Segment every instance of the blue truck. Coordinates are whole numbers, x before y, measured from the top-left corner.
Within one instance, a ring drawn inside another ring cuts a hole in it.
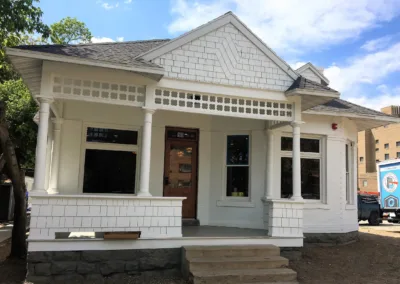
[[[389,213],[392,217],[387,220],[390,222],[399,223],[400,219],[400,189],[399,185],[400,175],[400,159],[396,159],[392,160],[388,160],[381,162],[377,163],[377,167],[378,189],[380,193],[380,202],[381,210],[385,213]]]

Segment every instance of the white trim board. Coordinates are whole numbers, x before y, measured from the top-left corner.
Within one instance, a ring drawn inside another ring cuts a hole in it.
[[[28,250],[29,252],[36,251],[78,251],[101,250],[118,250],[143,249],[180,248],[184,246],[202,246],[206,245],[210,246],[231,245],[275,245],[279,247],[303,247],[303,238],[299,237],[288,238],[260,237],[236,238],[218,238],[214,237],[206,238],[205,237],[195,238],[184,237],[182,238],[161,239],[135,240],[115,240],[109,241],[101,239],[77,240],[41,240],[29,241]]]
[[[281,58],[259,38],[241,21],[231,12],[225,14],[201,26],[186,33],[179,37],[140,55],[136,58],[141,58],[145,60],[150,61],[181,46],[190,42],[215,30],[229,23],[230,23],[248,38],[248,40],[254,44],[258,48],[278,66],[294,80],[298,79],[298,74]]]

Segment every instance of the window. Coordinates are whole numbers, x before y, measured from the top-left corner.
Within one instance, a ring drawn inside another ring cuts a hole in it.
[[[131,194],[135,193],[138,145],[138,131],[106,128],[91,127],[87,127],[86,132],[83,173],[83,193],[108,193]]]
[[[359,157],[360,164],[361,163],[365,162],[364,161],[364,157]]]
[[[400,158],[400,152],[396,152],[396,157],[399,158]]]
[[[381,161],[378,159],[376,159],[376,162],[379,163]]]
[[[385,143],[387,144],[384,144],[384,148],[387,149],[389,149],[389,143]]]
[[[397,141],[396,143],[396,147],[400,147],[400,141]]]
[[[248,197],[249,195],[249,135],[227,135],[226,154],[226,196],[233,197]]]
[[[375,151],[378,152],[379,150],[379,148],[376,148]]]
[[[363,180],[363,187],[367,187],[368,185],[368,184],[367,180]]]
[[[389,158],[389,154],[385,154],[384,158],[385,156],[385,160],[388,160]]]
[[[346,180],[346,198],[347,204],[352,204],[353,202],[352,198],[353,196],[353,157],[353,143],[351,142],[347,142],[345,146],[345,160]]]
[[[321,200],[321,186],[322,182],[321,173],[322,163],[321,138],[301,138],[300,142],[301,158],[301,191],[303,199],[308,199]],[[293,174],[292,167],[292,153],[293,141],[292,137],[281,137],[281,198],[290,198],[292,195],[293,186],[292,179]]]
[[[375,142],[378,146],[379,143],[379,140],[375,140]]]

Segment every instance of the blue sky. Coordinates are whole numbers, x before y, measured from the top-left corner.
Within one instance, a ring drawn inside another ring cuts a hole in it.
[[[375,109],[392,104],[400,104],[400,1],[395,0],[256,0],[57,0],[41,0],[39,4],[44,13],[43,20],[46,24],[51,24],[67,16],[76,17],[87,24],[94,37],[92,42],[121,41],[175,37],[231,10],[279,55],[295,68],[309,61],[317,66],[325,68],[324,74],[331,80],[330,86],[339,90],[344,98]]]

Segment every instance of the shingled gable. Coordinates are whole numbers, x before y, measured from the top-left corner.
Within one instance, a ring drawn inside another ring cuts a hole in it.
[[[295,70],[298,74],[303,76],[304,77],[308,77],[304,74],[307,72],[311,72],[311,73],[314,77],[318,78],[324,83],[327,85],[329,85],[329,79],[325,77],[323,73],[310,62],[308,62],[299,68]]]
[[[147,61],[151,61],[186,44],[210,33],[226,25],[230,24],[246,37],[246,38],[260,50],[275,64],[292,79],[295,80],[299,75],[281,58],[272,50],[258,37],[241,21],[237,17],[236,15],[231,12],[227,12],[227,13],[207,23],[184,34],[177,38],[163,44],[149,51],[137,56],[137,58],[141,58]]]

